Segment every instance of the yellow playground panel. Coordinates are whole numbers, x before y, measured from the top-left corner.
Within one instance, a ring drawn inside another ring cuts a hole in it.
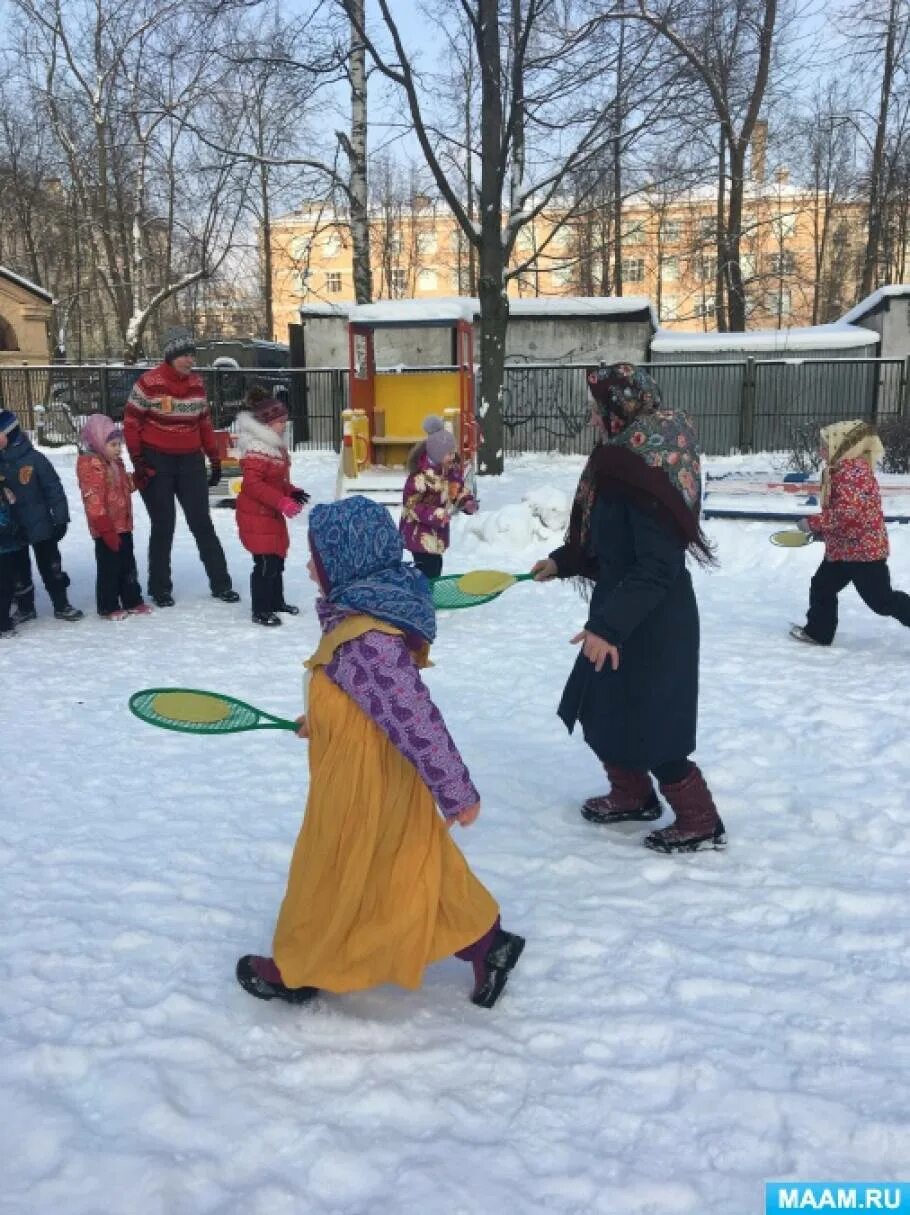
[[[342,413],[342,448],[336,492],[339,498],[356,492],[391,504],[400,502],[409,450],[425,437],[421,423],[428,414],[438,414],[456,439],[456,449],[471,476],[477,445],[477,428],[474,417],[473,332],[467,300],[439,301],[437,311],[432,307],[437,301],[399,301],[355,308],[349,326],[350,364],[350,407]],[[452,363],[441,366],[376,369],[374,350],[374,331],[378,328],[416,328],[445,328],[451,332]]]

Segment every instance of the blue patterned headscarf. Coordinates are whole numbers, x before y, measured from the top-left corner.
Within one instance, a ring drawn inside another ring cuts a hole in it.
[[[319,504],[310,511],[309,531],[310,545],[328,585],[325,589],[327,602],[349,610],[368,614],[433,642],[436,632],[435,611],[427,581],[419,571],[402,563],[403,550],[402,541],[387,509],[360,494],[329,504]]]

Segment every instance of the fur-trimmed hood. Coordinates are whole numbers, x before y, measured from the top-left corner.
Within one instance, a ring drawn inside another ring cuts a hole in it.
[[[237,423],[238,446],[241,456],[255,453],[278,459],[287,458],[287,449],[283,438],[268,426],[260,422],[248,411],[242,411],[238,414]]]

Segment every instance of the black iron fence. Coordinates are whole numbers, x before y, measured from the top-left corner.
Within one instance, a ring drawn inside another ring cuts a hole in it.
[[[98,411],[120,421],[133,384],[145,368],[140,366],[52,366],[0,367],[0,406],[16,411],[25,426],[47,445],[72,443],[87,416]],[[347,372],[342,369],[230,369],[199,367],[195,369],[204,379],[216,428],[231,428],[249,387],[256,383],[286,402],[289,410],[290,436],[295,447],[338,450],[341,440],[341,413],[347,403]]]
[[[910,359],[762,360],[748,359],[736,362],[658,363],[648,367],[660,385],[665,401],[690,413],[706,454],[789,449],[797,432],[811,422],[824,423],[860,416],[875,420],[910,412]],[[0,405],[17,411],[27,428],[48,444],[72,442],[86,415],[98,411],[120,419],[131,387],[143,368],[116,366],[46,366],[42,367],[0,367]],[[505,453],[534,452],[588,453],[593,441],[584,366],[562,364],[509,366],[505,372],[503,407]],[[338,451],[341,439],[341,412],[348,403],[348,372],[343,369],[197,369],[205,379],[216,427],[230,427],[249,387],[257,382],[288,402],[293,446]]]
[[[873,420],[910,411],[910,360],[865,359],[811,360],[787,359],[768,361],[749,359],[737,362],[659,363],[647,367],[661,388],[664,401],[686,411],[694,421],[704,453],[716,455],[739,451],[775,451],[789,448],[795,432],[810,422],[826,423],[860,416]],[[591,408],[582,365],[527,365],[506,367],[503,410],[506,452],[548,451],[581,454],[589,452],[594,436],[588,421]]]

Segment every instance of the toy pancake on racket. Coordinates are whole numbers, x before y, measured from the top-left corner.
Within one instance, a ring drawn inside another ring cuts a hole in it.
[[[495,570],[479,570],[467,573],[439,577],[432,581],[432,594],[434,606],[439,610],[452,610],[471,607],[492,601],[517,582],[530,580],[534,577],[531,573],[517,575]]]
[[[813,542],[815,538],[814,534],[791,529],[784,529],[771,534],[770,539],[772,543],[778,546],[788,548],[796,548],[803,547]]]
[[[152,688],[135,692],[129,699],[129,710],[142,721],[160,728],[195,734],[223,734],[265,729],[279,729],[297,731],[297,723],[270,714],[233,697],[209,691],[180,688]]]

